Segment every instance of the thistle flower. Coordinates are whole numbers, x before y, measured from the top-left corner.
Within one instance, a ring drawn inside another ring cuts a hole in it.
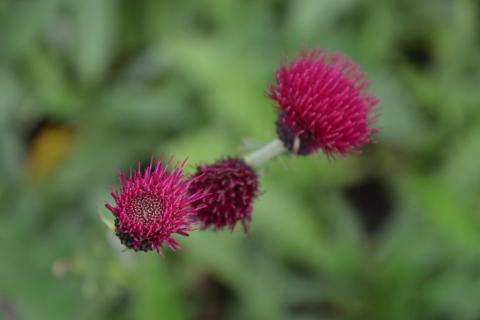
[[[106,208],[110,210],[115,218],[116,234],[125,247],[138,251],[155,251],[162,254],[161,249],[165,244],[174,251],[180,246],[172,237],[175,233],[186,237],[192,229],[193,218],[200,207],[195,208],[191,206],[192,202],[197,201],[201,198],[201,194],[188,192],[189,184],[195,180],[186,181],[182,175],[182,171],[185,165],[186,161],[181,164],[176,163],[171,173],[166,169],[171,163],[171,159],[165,166],[159,160],[155,167],[152,162],[142,173],[140,162],[137,170],[132,175],[132,169],[128,178],[120,172],[119,194],[113,189],[111,194],[115,202],[115,207],[107,203]]]
[[[266,96],[275,102],[278,108],[278,116],[276,124],[278,137],[290,152],[301,155],[307,155],[321,150],[329,157],[338,154],[344,155],[371,142],[371,135],[380,129],[369,127],[376,119],[374,113],[378,100],[365,92],[369,85],[366,75],[360,71],[358,66],[338,53],[332,54],[325,53],[319,49],[315,49],[309,52],[304,52],[288,66],[284,63],[276,73],[276,83],[268,87]]]
[[[233,230],[237,222],[241,222],[246,233],[251,219],[252,208],[253,202],[258,193],[258,180],[257,175],[253,168],[246,164],[242,159],[236,158],[228,158],[212,164],[198,166],[196,174],[193,177],[194,181],[190,185],[190,193],[195,194],[204,191],[209,192],[206,196],[195,201],[193,205],[200,208],[197,215],[197,219],[203,224],[203,229],[212,226],[217,230],[221,229],[226,226]]]

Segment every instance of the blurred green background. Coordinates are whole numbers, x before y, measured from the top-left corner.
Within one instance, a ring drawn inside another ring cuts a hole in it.
[[[479,167],[480,147],[480,2],[465,0],[197,0],[193,1],[123,0],[0,0],[0,319],[276,319],[445,320],[480,319],[480,174]],[[124,169],[161,154],[190,159],[188,164],[213,161],[227,154],[239,155],[275,138],[273,105],[262,96],[283,54],[292,59],[301,47],[319,47],[342,52],[359,63],[373,81],[372,93],[380,98],[382,133],[377,136],[378,143],[365,149],[363,153],[329,162],[324,156],[278,159],[260,171],[262,196],[256,201],[250,233],[246,236],[239,227],[233,232],[198,232],[180,240],[185,252],[170,253],[163,259],[154,254],[124,252],[97,216],[117,181],[116,169]]]

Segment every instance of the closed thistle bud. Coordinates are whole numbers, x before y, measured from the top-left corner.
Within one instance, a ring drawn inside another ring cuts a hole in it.
[[[241,222],[246,233],[248,231],[248,227],[251,217],[253,202],[258,194],[258,178],[255,170],[241,159],[237,158],[228,158],[211,164],[198,166],[197,171],[193,177],[194,181],[191,183],[189,191],[193,194],[204,192],[208,192],[205,196],[197,200],[193,204],[194,206],[201,207],[198,211],[197,218],[204,228],[212,226],[217,230],[227,227],[233,230],[237,222]]]

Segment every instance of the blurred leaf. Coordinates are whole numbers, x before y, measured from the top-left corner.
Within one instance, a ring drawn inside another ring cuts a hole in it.
[[[288,26],[292,33],[302,36],[306,35],[307,36],[323,31],[335,21],[343,13],[348,10],[353,8],[357,1],[358,0],[324,0],[320,1],[312,0],[300,0],[291,3],[291,8],[289,12]]]
[[[329,251],[329,247],[327,243],[321,228],[315,221],[312,212],[308,212],[306,208],[302,206],[293,194],[285,193],[278,189],[271,182],[261,188],[267,188],[268,192],[260,196],[256,203],[255,209],[253,213],[252,233],[267,237],[269,245],[287,256],[300,261],[313,267],[324,267],[334,262],[332,257],[333,253]]]
[[[73,54],[76,70],[79,75],[81,80],[88,84],[96,82],[103,76],[105,71],[110,65],[115,51],[114,48],[117,38],[117,10],[118,2],[113,0],[85,0],[72,2],[75,22],[74,26],[76,39]]]
[[[459,319],[475,319],[480,312],[480,306],[475,302],[480,293],[480,280],[471,276],[468,269],[456,266],[452,266],[449,271],[438,280],[430,284],[429,299],[433,305],[437,314],[442,314]]]
[[[53,18],[63,0],[37,0],[33,1],[13,1],[14,3],[9,5],[9,9],[1,13],[0,20],[0,42],[2,45],[0,48],[0,58],[10,58],[24,55],[33,45],[36,41],[40,33]]]
[[[181,138],[171,140],[169,144],[158,149],[158,153],[165,153],[174,155],[178,159],[184,159],[188,158],[188,162],[187,169],[193,169],[197,164],[213,162],[226,156],[236,156],[235,147],[235,141],[228,137],[221,128],[211,128],[183,135]]]
[[[215,119],[225,119],[232,125],[242,130],[245,135],[254,135],[260,138],[273,135],[273,115],[267,101],[263,99],[265,87],[261,80],[262,63],[253,55],[240,54],[239,49],[217,41],[200,41],[194,37],[190,39],[181,40],[177,39],[171,41],[169,48],[169,55],[182,73],[190,79],[196,81],[198,87],[206,92],[207,106],[209,110],[209,116]]]
[[[170,319],[174,320],[181,319],[188,319],[186,310],[182,303],[182,298],[176,281],[171,276],[172,270],[167,266],[167,262],[158,256],[150,255],[143,260],[143,263],[136,272],[132,282],[133,292],[133,297],[135,305],[133,318],[138,319]]]
[[[444,171],[444,179],[445,183],[451,186],[456,192],[457,196],[467,203],[474,205],[479,203],[477,195],[472,195],[470,191],[473,190],[480,190],[480,177],[478,174],[478,160],[480,157],[480,131],[476,128],[464,136],[458,137],[458,142],[454,144],[453,149],[447,154],[447,160]]]
[[[413,148],[418,148],[425,144],[431,135],[429,126],[415,107],[411,98],[407,93],[400,85],[396,79],[386,74],[381,73],[373,75],[373,85],[371,91],[379,100],[379,110],[381,114],[378,125],[382,127],[382,130],[378,137],[381,141],[406,147]]]
[[[189,123],[194,122],[195,110],[189,106],[185,91],[183,89],[173,85],[169,86],[165,86],[160,89],[151,88],[139,85],[123,83],[111,88],[101,102],[102,108],[95,111],[96,120],[106,124],[127,127],[138,127],[142,129],[163,128],[182,128],[187,127]]]
[[[468,251],[476,250],[479,239],[478,230],[478,220],[458,199],[447,186],[438,179],[433,177],[428,178],[421,176],[408,178],[402,186],[402,191],[407,200],[411,202],[414,206],[416,211],[424,217],[426,223],[437,231],[446,240],[453,245]]]
[[[35,107],[44,109],[48,115],[57,118],[66,118],[75,116],[84,107],[83,100],[84,98],[79,91],[73,90],[68,81],[66,73],[62,65],[58,63],[57,58],[50,56],[45,50],[33,50],[29,52],[28,75],[30,79],[34,84],[33,92],[36,96]]]
[[[187,256],[190,262],[196,264],[197,268],[205,269],[219,277],[223,281],[231,286],[240,296],[245,309],[241,311],[249,318],[260,319],[278,319],[280,312],[278,300],[279,298],[279,293],[271,292],[279,289],[279,278],[275,278],[272,270],[266,269],[264,263],[269,263],[262,259],[253,259],[248,257],[248,252],[246,246],[249,242],[239,227],[235,232],[230,232],[226,230],[221,232],[202,232],[193,234],[189,240]]]
[[[25,94],[20,82],[12,74],[3,69],[0,73],[0,176],[4,178],[0,182],[0,190],[8,184],[18,179],[20,175],[22,148],[20,139],[15,135],[13,122],[15,119],[15,111],[22,102],[22,98]]]

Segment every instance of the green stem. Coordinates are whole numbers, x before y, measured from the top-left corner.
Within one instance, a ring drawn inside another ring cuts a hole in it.
[[[282,154],[287,151],[284,146],[283,142],[277,139],[265,145],[261,148],[245,156],[244,159],[246,163],[253,166],[257,166],[261,165]]]

